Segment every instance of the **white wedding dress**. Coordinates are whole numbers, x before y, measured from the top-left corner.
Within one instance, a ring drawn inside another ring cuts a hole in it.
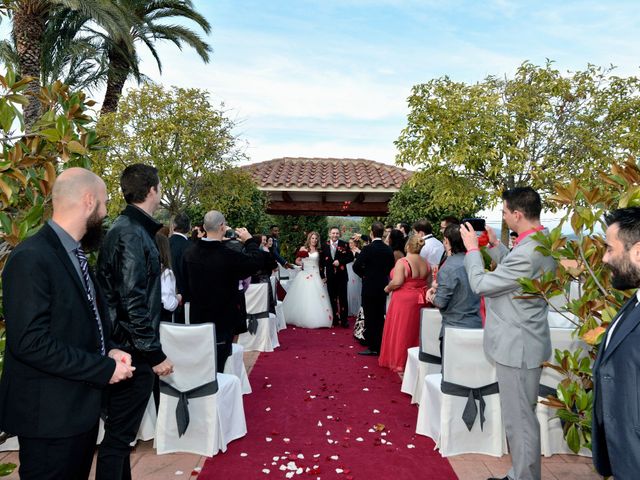
[[[320,277],[319,264],[320,254],[315,252],[302,259],[303,270],[298,273],[290,284],[282,306],[286,324],[307,328],[316,328],[331,327],[333,314],[326,286]]]

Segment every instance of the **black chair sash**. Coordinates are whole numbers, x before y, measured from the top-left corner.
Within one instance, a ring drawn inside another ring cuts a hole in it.
[[[170,396],[178,398],[176,410],[176,418],[179,437],[181,437],[187,430],[190,420],[188,405],[188,400],[212,395],[218,392],[218,384],[217,379],[187,391],[181,391],[166,383],[161,378],[160,383],[160,392]]]
[[[419,360],[430,364],[441,365],[442,361],[441,357],[422,351],[419,351]]]
[[[541,397],[545,398],[549,396],[557,396],[557,389],[550,387],[546,385],[540,384],[539,387],[539,391],[538,395]]]
[[[257,333],[258,323],[258,319],[269,318],[269,312],[267,311],[255,314],[247,314],[247,327],[250,334],[254,335]]]
[[[480,421],[481,431],[485,421],[484,411],[486,405],[483,397],[486,395],[491,395],[499,393],[498,383],[497,382],[476,388],[472,388],[448,382],[443,380],[441,384],[441,392],[445,394],[462,397],[467,397],[467,402],[462,415],[462,419],[470,432],[478,413],[478,408],[476,405],[476,399],[479,403]]]

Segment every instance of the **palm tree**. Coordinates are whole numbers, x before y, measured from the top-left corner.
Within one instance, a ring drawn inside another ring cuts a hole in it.
[[[134,46],[133,52],[127,48],[127,43],[122,40],[104,37],[107,42],[106,52],[108,60],[107,87],[102,107],[101,113],[112,112],[116,110],[126,80],[132,75],[138,82],[142,79],[138,70],[139,59],[135,48],[136,44],[143,43],[151,51],[161,73],[162,64],[154,43],[159,40],[167,40],[175,44],[181,50],[183,43],[194,49],[206,64],[209,60],[209,55],[211,48],[199,35],[189,28],[179,25],[162,23],[162,20],[176,18],[186,18],[196,23],[207,34],[212,30],[209,23],[202,15],[195,11],[191,0],[118,0],[117,3],[131,14],[135,20],[129,31],[130,36],[129,40]]]
[[[29,84],[26,91],[30,96],[29,104],[25,108],[24,115],[27,131],[31,127],[40,114],[40,103],[37,97],[40,89],[40,85],[43,39],[48,22],[52,14],[58,9],[63,8],[80,13],[84,16],[93,20],[126,47],[127,43],[127,35],[131,22],[118,4],[108,0],[6,0],[3,5],[7,8],[12,20],[12,37],[18,61],[19,73],[24,77],[33,77],[34,81]]]

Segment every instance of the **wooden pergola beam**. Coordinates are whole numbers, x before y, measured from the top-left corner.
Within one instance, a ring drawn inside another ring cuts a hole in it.
[[[302,215],[363,216],[386,216],[388,213],[388,202],[368,202],[364,203],[346,202],[305,202],[297,201],[292,203],[279,201],[271,201],[267,209],[267,213],[278,215]]]

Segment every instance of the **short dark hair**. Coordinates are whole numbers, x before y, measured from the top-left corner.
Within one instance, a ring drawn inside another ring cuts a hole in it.
[[[382,222],[376,221],[372,223],[371,227],[371,231],[373,238],[381,238],[384,233],[385,229],[385,228]]]
[[[444,222],[448,225],[458,225],[460,224],[460,220],[457,217],[453,216],[446,216],[441,219],[441,222]]]
[[[339,227],[334,225],[335,226],[331,226],[329,229],[329,232],[334,229],[337,229],[340,233],[340,229]]]
[[[120,182],[122,193],[127,204],[138,204],[144,202],[151,188],[158,188],[159,182],[158,170],[154,166],[143,164],[134,164],[126,167],[121,175]]]
[[[516,210],[521,212],[527,220],[539,220],[542,208],[540,195],[535,190],[530,187],[517,187],[512,189],[506,190],[502,193],[502,198],[509,210],[514,211]]]
[[[413,228],[416,232],[424,232],[425,236],[433,233],[433,229],[431,224],[428,220],[424,219],[420,219],[414,223]]]
[[[398,250],[404,253],[405,246],[406,242],[404,235],[400,230],[396,229],[392,229],[389,235],[389,242],[390,246],[394,251]]]
[[[180,212],[175,216],[173,220],[174,230],[181,233],[186,233],[190,231],[191,227],[191,222],[189,217],[185,212]]]
[[[619,228],[618,236],[622,242],[626,250],[629,250],[635,243],[640,242],[640,207],[629,207],[627,208],[617,209],[605,214],[605,221],[608,227],[617,224]]]
[[[274,225],[276,224],[272,225],[268,228],[271,230],[273,230],[275,228],[279,228],[278,225]]]
[[[449,224],[445,229],[443,233],[444,238],[448,240],[451,250],[451,254],[463,253],[467,252],[467,250],[462,239],[460,231],[460,224]]]
[[[406,222],[398,222],[398,224],[405,234],[409,234],[410,229],[410,225]]]

